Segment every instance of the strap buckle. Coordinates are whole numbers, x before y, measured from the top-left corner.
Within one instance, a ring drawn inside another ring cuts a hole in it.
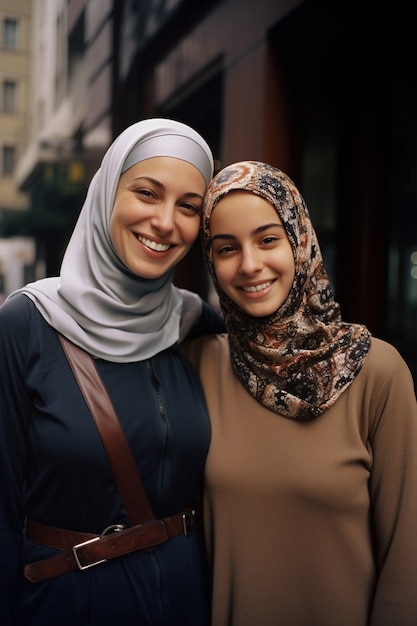
[[[105,563],[108,559],[102,559],[86,565],[83,565],[80,560],[78,555],[77,550],[86,545],[100,540],[102,538],[99,536],[73,546],[72,550],[77,566],[80,571],[83,571],[90,568],[100,564]]]
[[[90,568],[100,564],[106,563],[108,559],[101,559],[87,565],[83,565],[80,560],[77,550],[82,547],[88,544],[98,541],[103,538],[110,533],[115,532],[120,532],[124,527],[120,524],[114,524],[109,526],[104,529],[100,536],[95,537],[91,539],[73,546],[72,550],[77,566],[80,571],[83,571]]]
[[[112,524],[114,525],[107,526],[102,532],[100,536],[95,537],[91,539],[73,546],[72,550],[77,566],[80,571],[83,571],[90,568],[100,564],[106,563],[108,559],[101,559],[87,565],[83,565],[80,560],[77,550],[82,547],[88,544],[98,541],[103,538],[110,533],[115,532],[119,532],[123,530],[124,526],[120,524]]]
[[[195,510],[193,509],[187,509],[182,515],[183,533],[186,537],[192,534],[192,522],[195,516]]]

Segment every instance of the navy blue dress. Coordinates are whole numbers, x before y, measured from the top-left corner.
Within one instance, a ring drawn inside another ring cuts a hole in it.
[[[43,582],[31,583],[23,577],[23,564],[54,555],[56,550],[25,540],[23,529],[26,517],[56,527],[98,534],[108,525],[118,523],[129,525],[100,437],[74,379],[55,332],[46,322],[29,299],[22,294],[0,307],[0,624],[26,626],[204,626],[209,623],[209,580],[202,535],[198,528],[189,537],[181,536],[170,540],[151,552],[137,551],[83,571],[74,571]],[[179,346],[175,346],[143,362],[120,364],[97,359],[98,368],[111,397],[129,442],[154,514],[159,517],[175,514],[192,504],[200,487],[210,438],[210,427],[204,396],[198,377]]]

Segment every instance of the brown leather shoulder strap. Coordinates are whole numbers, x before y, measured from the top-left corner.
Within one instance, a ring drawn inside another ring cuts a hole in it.
[[[85,351],[58,333],[59,339],[78,385],[82,393],[102,439],[116,482],[119,491],[132,524],[137,524],[146,520],[153,519],[154,515],[150,506],[128,443],[110,398],[99,373],[93,358]]]

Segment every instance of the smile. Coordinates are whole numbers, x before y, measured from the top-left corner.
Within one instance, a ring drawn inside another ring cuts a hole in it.
[[[164,252],[168,250],[171,246],[170,244],[157,243],[157,242],[151,240],[144,237],[138,236],[138,240],[144,245],[150,249],[159,252]]]
[[[264,290],[272,284],[272,281],[268,281],[255,286],[242,287],[243,292],[254,293]]]

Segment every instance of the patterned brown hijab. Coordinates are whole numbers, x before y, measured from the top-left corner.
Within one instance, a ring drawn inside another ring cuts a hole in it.
[[[292,419],[306,420],[316,417],[332,405],[359,373],[370,347],[370,332],[362,325],[345,323],[341,320],[340,307],[334,299],[315,232],[305,202],[290,178],[278,169],[260,162],[246,161],[227,166],[216,175],[210,183],[205,201],[202,230],[203,247],[210,275],[218,295],[228,332],[233,369],[245,388],[262,404],[273,411]],[[295,277],[287,299],[277,311],[269,316],[258,318],[247,315],[226,296],[216,279],[210,245],[210,217],[217,203],[232,190],[243,190],[253,192],[266,200],[275,208],[283,223],[293,251],[295,264]]]

